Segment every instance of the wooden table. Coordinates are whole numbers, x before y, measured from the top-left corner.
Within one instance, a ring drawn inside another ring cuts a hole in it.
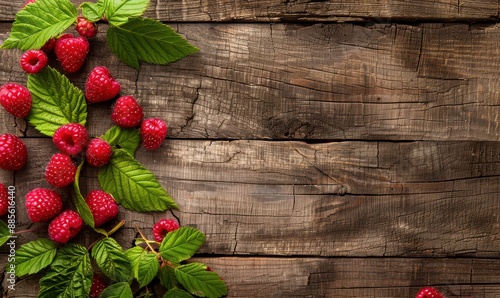
[[[227,281],[230,297],[413,297],[420,287],[432,284],[449,297],[500,297],[500,57],[499,4],[493,0],[433,0],[403,1],[343,0],[153,1],[145,15],[162,20],[201,50],[196,54],[166,66],[142,64],[139,72],[120,63],[105,44],[106,23],[91,44],[92,50],[83,70],[69,77],[81,89],[87,73],[96,65],[105,64],[122,85],[122,93],[136,96],[148,117],[163,117],[169,126],[169,136],[160,150],[151,152],[139,148],[137,159],[152,171],[180,206],[173,213],[184,226],[195,226],[208,237],[196,259],[207,263]],[[15,173],[0,171],[2,183],[16,186],[18,208],[17,230],[35,230],[18,236],[18,244],[46,234],[44,224],[30,224],[23,209],[24,194],[34,187],[46,184],[43,177],[44,166],[56,148],[24,121],[1,112],[0,131],[21,135],[31,150],[27,168]],[[149,233],[153,222],[172,213],[141,214],[120,209],[120,218],[128,222],[116,236],[126,245],[136,236],[135,224]],[[20,50],[1,51],[0,83],[11,82],[25,83],[26,76],[18,65]],[[112,124],[110,103],[89,106],[89,129],[93,137],[103,134]],[[7,38],[15,14],[25,1],[0,1],[0,42]],[[8,297],[35,297],[38,290],[37,276],[19,280],[15,292],[8,292]],[[98,187],[96,171],[88,169],[81,181],[83,191]]]

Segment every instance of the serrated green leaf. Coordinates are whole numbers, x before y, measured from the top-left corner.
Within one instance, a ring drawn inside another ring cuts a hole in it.
[[[83,92],[72,84],[67,77],[56,70],[47,66],[37,74],[29,75],[27,86],[33,97],[33,103],[31,111],[28,117],[29,123],[42,133],[52,137],[55,131],[62,125],[69,123],[79,123],[85,126],[87,114],[87,106]]]
[[[190,263],[188,264],[179,266],[175,270],[175,274],[178,280],[184,287],[187,291],[196,296],[213,298],[220,297],[227,295],[227,287],[225,283],[216,272],[208,271],[206,265],[199,263]]]
[[[158,277],[161,285],[163,285],[166,289],[170,289],[179,287],[180,285],[177,280],[175,276],[174,268],[173,268],[169,266],[161,266],[158,272]]]
[[[132,248],[127,250],[126,253],[127,257],[131,263],[132,267],[132,271],[134,276],[139,283],[139,287],[143,287],[148,284],[153,280],[156,275],[158,271],[160,266],[156,254],[148,251],[138,246]]]
[[[93,273],[89,255],[85,247],[77,244],[68,244],[58,250],[47,274],[40,279],[40,290],[38,294],[38,298],[69,297],[88,297],[92,281]]]
[[[88,206],[85,201],[85,199],[81,193],[79,185],[79,179],[82,168],[84,164],[83,159],[78,167],[75,176],[75,181],[73,185],[73,191],[72,196],[73,202],[79,214],[82,218],[86,224],[93,228],[94,228],[94,221],[93,216]]]
[[[128,283],[124,282],[119,282],[114,284],[113,284],[104,289],[99,298],[133,298],[133,294],[131,289]]]
[[[164,298],[192,298],[195,296],[193,296],[189,293],[181,289],[175,288],[168,290],[163,297]]]
[[[35,49],[39,49],[51,38],[60,34],[74,23],[78,15],[76,7],[69,0],[38,0],[34,3],[28,5],[17,13],[9,36],[4,42],[1,47],[7,49],[14,48],[18,48],[22,50]]]
[[[112,126],[101,138],[106,141],[112,146],[116,148],[120,148],[124,150],[132,156],[134,156],[137,149],[140,143],[141,139],[139,130],[135,128],[124,128],[117,126]]]
[[[129,281],[130,277],[131,264],[121,246],[112,238],[104,238],[96,243],[92,248],[92,252],[91,253],[101,271],[111,279],[118,282],[125,282]]]
[[[106,0],[105,11],[106,18],[111,26],[118,26],[128,21],[132,17],[139,17],[145,12],[149,5],[149,0]]]
[[[10,238],[12,234],[11,235],[11,230],[6,223],[1,220],[0,221],[0,246],[1,246],[7,242]]]
[[[190,44],[170,27],[156,20],[148,18],[131,18],[129,21],[118,27],[110,27],[107,32],[107,40],[111,49],[120,60],[129,66],[139,70],[139,61],[142,61],[153,64],[167,64],[181,59],[200,50]]]
[[[163,240],[160,246],[159,251],[162,257],[170,261],[175,263],[179,263],[192,257],[197,250],[201,247],[205,240],[205,235],[198,230],[194,228],[190,227],[182,227],[174,231],[169,232]]]
[[[95,22],[99,21],[103,17],[104,11],[104,0],[99,0],[97,3],[87,2],[82,3],[80,7],[81,7],[82,11],[82,15],[91,22]]]
[[[98,174],[98,178],[102,189],[107,192],[111,193],[117,202],[126,208],[140,212],[159,211],[164,211],[171,208],[177,208],[177,204],[174,201],[163,188],[151,172],[144,167],[128,153],[121,149],[118,149],[113,151],[113,156],[108,164],[100,168]]]
[[[16,252],[15,261],[15,265],[16,275],[20,277],[30,274],[34,274],[47,267],[51,264],[54,259],[56,255],[57,249],[56,244],[52,241],[48,239],[44,238],[39,238],[41,239],[34,240],[22,245]]]

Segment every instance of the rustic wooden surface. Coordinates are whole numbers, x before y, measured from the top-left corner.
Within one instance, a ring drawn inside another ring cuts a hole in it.
[[[125,246],[136,236],[135,224],[151,235],[150,226],[161,217],[178,217],[182,225],[197,226],[208,238],[197,257],[219,272],[229,285],[229,297],[413,297],[420,287],[433,284],[449,297],[500,297],[500,108],[499,3],[492,0],[350,1],[153,1],[146,15],[163,20],[200,49],[199,53],[167,66],[142,65],[138,72],[120,63],[105,45],[105,24],[95,40],[84,70],[69,77],[81,88],[88,72],[96,65],[106,64],[122,85],[122,94],[136,95],[148,116],[164,117],[169,125],[169,136],[161,149],[152,153],[140,148],[136,157],[151,170],[178,203],[180,211],[144,215],[122,209],[119,217],[128,223],[117,235]],[[17,186],[18,230],[31,230],[19,236],[18,244],[45,234],[46,225],[30,223],[22,207],[25,194],[35,186],[48,186],[43,177],[44,166],[55,149],[49,140],[21,121],[0,110],[0,131],[22,135],[31,152],[28,167],[15,173],[0,171],[2,183]],[[0,82],[25,82],[26,76],[17,64],[21,51],[1,51]],[[100,135],[111,126],[109,103],[89,106],[89,128],[93,136]],[[0,42],[7,38],[15,13],[24,1],[0,1]],[[15,292],[3,292],[9,297],[36,297],[38,276],[21,279]],[[95,170],[85,170],[81,185],[84,192],[98,187]],[[92,242],[92,236],[80,236],[79,241]],[[0,261],[3,269],[6,257]]]

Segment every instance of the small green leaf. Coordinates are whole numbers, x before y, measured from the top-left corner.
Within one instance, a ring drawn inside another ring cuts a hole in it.
[[[128,21],[129,17],[139,17],[145,12],[149,5],[149,0],[106,0],[105,13],[107,19],[110,25],[114,26],[118,26]]]
[[[113,155],[109,163],[101,168],[98,173],[98,178],[103,190],[112,194],[116,201],[125,208],[141,212],[158,211],[164,211],[171,208],[177,208],[177,205],[159,183],[151,172],[144,167],[128,153],[121,149],[113,151]]]
[[[99,298],[133,298],[133,294],[131,289],[128,283],[124,282],[119,282],[114,284],[113,284],[104,289]]]
[[[124,150],[132,156],[134,156],[135,152],[139,145],[141,140],[140,133],[138,129],[134,128],[124,128],[117,126],[112,126],[101,138],[106,141],[112,146],[116,148],[120,148]]]
[[[51,265],[47,274],[40,279],[40,290],[38,294],[38,298],[71,297],[88,297],[92,281],[93,273],[89,255],[85,247],[77,244],[68,244],[59,249],[54,260]]]
[[[127,256],[132,265],[132,271],[134,276],[139,283],[139,287],[143,287],[150,283],[154,278],[158,271],[160,266],[156,254],[153,253],[141,248],[137,246],[126,251]]]
[[[39,238],[39,239],[31,241],[23,245],[16,251],[15,262],[16,275],[20,277],[29,274],[34,274],[45,268],[51,264],[54,259],[56,255],[57,249],[56,244],[52,241],[48,239],[44,238]]]
[[[205,237],[203,233],[196,229],[191,227],[182,227],[174,231],[169,232],[163,240],[160,246],[159,251],[162,257],[170,261],[175,263],[179,263],[192,257],[205,241]]]
[[[82,15],[91,22],[96,22],[102,19],[104,12],[104,0],[99,0],[97,3],[87,2],[82,3],[81,6],[82,11]]]
[[[84,164],[83,159],[78,168],[75,177],[75,181],[73,185],[73,191],[72,195],[73,201],[77,210],[77,211],[82,218],[86,224],[93,228],[94,228],[94,221],[93,216],[88,206],[85,201],[85,199],[81,193],[79,185],[79,179],[82,168]]]
[[[180,286],[175,275],[174,268],[173,268],[169,266],[161,266],[158,272],[158,277],[161,285],[168,289],[176,288]]]
[[[192,298],[195,296],[193,296],[189,293],[181,289],[175,288],[171,288],[173,289],[168,290],[166,294],[162,297],[165,298]]]
[[[55,131],[62,125],[69,123],[79,123],[85,126],[87,114],[87,106],[83,92],[72,84],[67,77],[63,75],[56,70],[47,66],[40,72],[36,74],[28,76],[28,81],[27,85],[33,97],[33,103],[31,111],[28,117],[29,123],[42,133],[52,137]]]
[[[78,14],[75,6],[69,0],[39,0],[27,6],[16,14],[12,29],[9,36],[0,47],[5,49],[18,48],[22,50],[35,49],[39,49],[50,39],[60,34],[75,22]]]
[[[11,230],[7,225],[6,223],[1,220],[0,221],[0,246],[1,246],[7,242],[10,238],[12,234],[11,235]]]
[[[92,248],[92,252],[91,253],[101,271],[105,274],[111,279],[118,282],[126,282],[130,280],[130,275],[131,265],[121,246],[112,238],[104,238],[96,243]]]
[[[170,27],[156,20],[148,18],[132,18],[127,22],[118,27],[110,27],[107,32],[107,40],[111,49],[120,60],[132,68],[139,69],[139,61],[155,64],[167,64],[181,59],[200,50],[190,44]]]
[[[199,263],[191,263],[179,266],[175,270],[175,274],[177,278],[187,291],[196,296],[213,298],[220,297],[227,295],[227,287],[224,281],[220,278],[218,274],[212,271],[208,271],[206,265]]]

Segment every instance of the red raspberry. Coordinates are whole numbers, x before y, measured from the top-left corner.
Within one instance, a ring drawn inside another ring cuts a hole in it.
[[[57,39],[54,50],[55,54],[61,65],[64,71],[69,73],[73,73],[77,71],[82,67],[84,63],[90,48],[90,45],[86,37],[80,36],[75,38],[72,34],[65,34]]]
[[[25,118],[29,113],[31,109],[32,105],[32,96],[29,90],[25,87],[21,85],[14,83],[7,83],[1,87],[0,92],[0,103],[5,109],[9,113],[16,117]]]
[[[66,186],[74,182],[77,169],[77,166],[73,162],[70,156],[60,153],[55,153],[51,158],[46,168],[45,173],[45,177],[48,183],[56,187],[61,188]]]
[[[102,66],[96,66],[90,73],[85,84],[85,95],[88,101],[92,103],[96,103],[106,101],[111,99],[115,97],[120,91],[121,87],[119,83],[113,78],[106,67]]]
[[[55,48],[55,44],[57,40],[56,38],[51,38],[42,46],[41,50],[47,54],[51,53],[54,49]]]
[[[89,39],[93,37],[97,34],[98,29],[96,24],[90,21],[84,17],[78,17],[77,19],[76,30],[80,35]]]
[[[81,230],[83,223],[82,219],[78,213],[72,210],[65,210],[51,221],[48,228],[48,233],[51,240],[61,243],[66,243],[77,234]]]
[[[9,196],[7,188],[1,183],[0,184],[0,216],[4,215],[8,212],[9,202]]]
[[[131,96],[121,96],[116,102],[113,109],[112,114],[112,119],[116,125],[126,128],[130,128],[133,127],[138,126],[143,117],[143,112],[141,106],[137,102],[135,98]]]
[[[89,295],[90,298],[98,298],[101,294],[102,292],[107,286],[108,285],[105,280],[101,275],[97,274],[94,273],[93,277],[92,284]]]
[[[101,167],[108,163],[110,160],[113,152],[110,144],[102,139],[98,138],[93,138],[90,142],[87,147],[86,152],[86,159],[89,164],[94,167]]]
[[[150,118],[143,121],[140,127],[140,133],[144,147],[149,150],[153,150],[159,148],[163,142],[167,134],[167,125],[162,119],[158,118]]]
[[[153,227],[153,236],[155,241],[160,242],[162,241],[168,232],[171,232],[178,229],[179,228],[179,224],[175,220],[169,219],[162,219],[156,223]]]
[[[56,192],[52,190],[44,188],[35,188],[26,194],[25,201],[25,205],[27,212],[28,216],[32,222],[43,222],[48,220],[52,218],[61,212],[63,205],[61,196]]]
[[[6,170],[10,170],[15,171],[21,169],[26,164],[28,156],[27,148],[23,141],[18,137],[14,135],[10,134],[2,134],[0,137],[0,168]]]
[[[106,192],[101,190],[93,190],[87,194],[86,198],[86,202],[89,207],[94,218],[94,223],[96,227],[100,226],[112,219],[118,214],[118,206],[116,202],[112,196]]]
[[[72,156],[76,155],[81,152],[88,143],[89,137],[87,129],[82,125],[78,123],[71,123],[60,126],[54,133],[53,140],[54,144],[58,147],[61,152],[66,154]]]
[[[44,51],[40,50],[28,50],[21,56],[20,61],[21,68],[26,72],[30,74],[35,74],[42,70],[48,63],[48,59],[47,55]]]
[[[421,289],[419,289],[421,290],[417,293],[416,298],[444,298],[444,296],[436,289],[432,287],[425,287]]]

